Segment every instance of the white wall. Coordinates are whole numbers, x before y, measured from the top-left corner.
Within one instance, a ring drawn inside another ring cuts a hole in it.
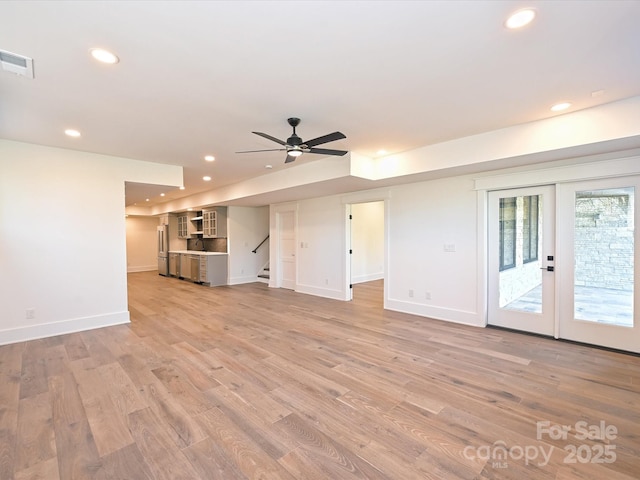
[[[462,176],[392,188],[389,202],[388,227],[388,246],[387,297],[384,304],[387,308],[455,322],[481,325],[483,320],[477,304],[477,198],[472,177]],[[445,251],[445,246],[452,248],[456,251]]]
[[[351,205],[351,248],[353,252],[351,256],[351,283],[358,283],[381,279],[384,277],[384,201],[361,203]]]
[[[157,228],[159,224],[157,217],[128,216],[126,219],[126,244],[127,272],[136,272],[157,270],[158,266],[157,259]]]
[[[255,254],[251,251],[269,234],[269,207],[250,207],[228,206],[228,222],[229,284],[236,284],[253,282],[257,281],[257,275],[262,268],[269,260],[269,241],[265,242]]]
[[[125,180],[159,184],[180,185],[182,181],[182,168],[88,153],[0,140],[0,296],[0,344],[82,330],[129,321],[127,301],[124,184]],[[35,318],[27,318],[27,309],[33,309]]]
[[[297,254],[298,262],[296,291],[333,298],[346,299],[346,293],[344,288],[346,271],[346,252],[348,247],[346,243],[346,206],[342,202],[340,196],[331,196],[302,201],[298,203],[297,226]],[[272,239],[277,238],[272,231]]]
[[[566,165],[561,161],[551,164],[492,171],[476,176],[464,175],[338,196],[331,196],[272,206],[272,239],[276,234],[273,220],[274,212],[281,208],[297,211],[297,291],[337,299],[349,299],[345,277],[345,240],[347,236],[346,207],[353,202],[350,198],[385,198],[387,265],[385,275],[385,308],[443,320],[479,326],[486,325],[486,196],[480,189],[505,188],[509,182],[515,185],[552,183],[639,173],[638,158],[624,151],[614,155],[584,157],[582,163]]]
[[[477,303],[477,238],[476,219],[477,197],[472,177],[464,176],[417,183],[389,188],[386,194],[389,207],[387,222],[388,234],[386,247],[388,256],[385,307],[391,309],[464,323],[481,324]],[[349,298],[345,279],[346,273],[347,229],[345,196],[336,195],[297,202],[297,280],[296,291],[337,299]],[[444,252],[444,245],[454,245],[455,252]],[[384,202],[379,202],[378,208],[383,208]],[[272,230],[272,239],[278,234]],[[428,291],[432,299],[425,298]],[[272,213],[279,207],[273,206]]]

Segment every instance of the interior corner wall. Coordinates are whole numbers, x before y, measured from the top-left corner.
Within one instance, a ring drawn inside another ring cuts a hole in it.
[[[351,248],[352,252],[351,259],[351,283],[355,284],[384,278],[384,201],[351,204]]]
[[[0,293],[0,344],[10,343],[128,322],[124,181],[133,178],[151,183],[182,181],[180,172],[175,167],[89,153],[0,140]]]
[[[127,269],[127,273],[158,270],[157,255],[157,229],[159,222],[157,217],[131,216],[130,214],[126,219],[126,247]]]
[[[228,206],[228,228],[229,276],[229,284],[237,284],[255,282],[259,272],[269,260],[269,239],[254,253],[252,252],[269,233],[269,207],[252,207]]]
[[[478,302],[477,193],[471,176],[454,177],[391,187],[388,194],[386,212],[387,236],[384,248],[387,252],[387,269],[385,273],[385,308],[437,319],[479,326],[483,325],[483,316]],[[297,292],[344,300],[349,297],[344,290],[346,235],[345,205],[342,196],[332,196],[299,201],[297,205],[298,230],[297,235]]]

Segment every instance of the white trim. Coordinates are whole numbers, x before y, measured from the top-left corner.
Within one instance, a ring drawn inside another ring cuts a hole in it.
[[[127,273],[131,273],[142,272],[158,270],[158,265],[148,265],[144,266],[131,266],[127,267]]]
[[[43,324],[4,330],[0,331],[0,345],[32,340],[54,336],[79,332],[99,328],[123,324],[130,323],[130,315],[128,311],[122,311],[109,314],[65,320]]]
[[[484,320],[478,312],[475,312],[438,307],[392,299],[388,299],[385,303],[385,309],[427,317],[424,320],[433,319],[473,326],[484,326]]]
[[[368,203],[372,202],[381,201],[391,198],[391,190],[388,188],[380,188],[378,189],[370,190],[342,195],[340,199],[342,204],[351,204]]]
[[[254,283],[262,280],[255,275],[245,275],[243,276],[229,277],[228,281],[228,285],[234,285],[250,283]]]
[[[352,279],[352,283],[355,284],[384,279],[384,272],[378,272],[376,273],[368,274],[357,276],[356,277]]]
[[[322,288],[314,286],[309,285],[297,284],[295,290],[297,293],[301,293],[306,294],[327,298],[344,301],[344,294],[341,290]]]
[[[640,156],[637,155],[637,151],[631,152],[618,152],[616,159],[601,160],[602,156],[591,157],[599,160],[591,161],[588,156],[582,160],[587,163],[557,166],[549,168],[535,168],[475,178],[475,190],[496,190],[562,183],[640,174]],[[603,171],[608,172],[603,175]],[[627,157],[624,155],[632,155]]]

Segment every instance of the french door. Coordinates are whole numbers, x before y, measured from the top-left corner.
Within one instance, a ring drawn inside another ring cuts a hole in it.
[[[558,236],[562,250],[558,257],[558,276],[560,301],[559,310],[559,334],[561,338],[640,353],[640,329],[634,313],[638,302],[636,280],[638,276],[638,233],[635,228],[635,221],[639,210],[640,176],[607,179],[558,185]]]
[[[488,324],[546,335],[555,335],[555,234],[555,190],[553,186],[535,187],[489,192],[488,199],[489,212],[488,293]]]
[[[639,300],[636,285],[639,271],[638,233],[634,226],[640,204],[640,176],[593,180],[546,186],[488,192],[488,255],[488,324],[607,347],[640,353],[640,326],[636,320],[635,310]]]

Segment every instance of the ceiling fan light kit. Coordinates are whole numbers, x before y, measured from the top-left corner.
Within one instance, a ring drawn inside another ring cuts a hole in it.
[[[342,156],[349,152],[343,150],[339,150],[319,148],[314,148],[315,146],[347,138],[342,132],[334,132],[305,142],[296,134],[296,128],[300,122],[299,118],[292,117],[287,120],[289,124],[293,129],[293,133],[286,141],[286,142],[270,135],[260,132],[251,132],[281,145],[285,148],[245,151],[235,152],[238,153],[251,153],[271,151],[287,151],[287,156],[284,163],[289,163],[293,161],[304,153],[309,153],[325,155]]]

